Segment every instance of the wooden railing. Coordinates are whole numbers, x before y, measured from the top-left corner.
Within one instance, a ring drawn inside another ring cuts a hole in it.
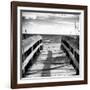
[[[38,38],[40,39],[36,39],[34,40],[32,46],[31,44],[27,45],[26,46],[24,49],[25,50],[21,49],[24,50],[22,52],[22,75],[24,76],[30,66],[33,64],[35,56],[38,56],[36,55],[40,53],[40,49],[41,51],[43,47],[42,40],[42,38]]]
[[[76,71],[76,74],[79,75],[79,51],[76,47],[75,49],[74,46],[67,40],[62,39],[61,42],[61,49],[64,50],[64,51],[70,60],[71,65],[72,64]]]

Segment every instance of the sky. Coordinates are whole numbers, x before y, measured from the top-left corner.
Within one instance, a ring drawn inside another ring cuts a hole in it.
[[[56,34],[67,35],[65,34],[72,35],[78,35],[80,34],[79,25],[79,15],[77,14],[66,14],[62,13],[64,14],[60,13],[59,14],[57,13],[46,13],[30,12],[22,12],[22,17],[26,18],[24,19],[26,20],[22,21],[22,33],[33,34]]]

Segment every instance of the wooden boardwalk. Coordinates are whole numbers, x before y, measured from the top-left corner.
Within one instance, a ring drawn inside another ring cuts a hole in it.
[[[26,73],[25,78],[40,77],[50,77],[57,76],[55,77],[64,76],[72,76],[76,74],[76,72],[74,68],[70,63],[70,61],[66,55],[62,50],[58,50],[57,48],[53,54],[53,50],[43,49],[39,55],[36,59],[36,61],[35,59],[33,65],[29,67],[28,71]]]

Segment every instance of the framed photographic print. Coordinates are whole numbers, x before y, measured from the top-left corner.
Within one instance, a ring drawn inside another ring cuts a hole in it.
[[[51,86],[72,85],[83,84],[87,84],[87,6],[77,5],[56,4],[44,3],[21,2],[16,2],[14,1],[12,2],[11,3],[11,88],[21,88],[38,87]]]

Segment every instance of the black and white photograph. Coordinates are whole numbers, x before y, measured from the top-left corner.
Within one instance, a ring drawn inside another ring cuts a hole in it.
[[[21,27],[21,52],[22,50],[21,57],[21,78],[25,78],[29,79],[34,78],[51,77],[55,78],[56,77],[65,77],[76,76],[80,75],[80,66],[79,68],[80,60],[80,38],[80,13],[68,12],[60,12],[50,11],[52,12],[46,11],[39,11],[21,10],[21,23],[20,21]]]

